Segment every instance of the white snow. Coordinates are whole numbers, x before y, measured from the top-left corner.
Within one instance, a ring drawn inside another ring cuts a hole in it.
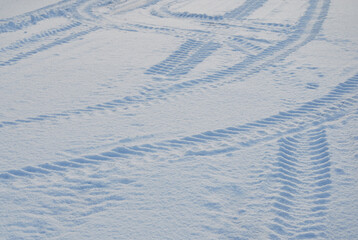
[[[209,0],[88,0],[40,1],[0,0],[0,239],[280,239],[355,239],[358,234],[358,163],[358,54],[357,2],[353,0],[309,0],[289,1],[267,0],[213,1]]]
[[[171,5],[170,9],[174,11],[183,12],[195,13],[211,15],[222,15],[238,7],[243,4],[246,0],[238,0],[240,1],[234,0],[223,1],[203,0],[196,0],[192,1],[186,0],[188,1],[178,1],[178,2]]]
[[[1,0],[0,3],[0,19],[10,18],[15,16],[18,15],[36,10],[43,7],[53,4],[57,2],[60,2],[60,0],[30,0],[32,1],[26,0]]]

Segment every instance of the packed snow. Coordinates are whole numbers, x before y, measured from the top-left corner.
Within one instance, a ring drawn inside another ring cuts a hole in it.
[[[356,0],[226,0],[7,0],[0,0],[0,238],[5,239],[277,239],[358,239],[358,21]]]

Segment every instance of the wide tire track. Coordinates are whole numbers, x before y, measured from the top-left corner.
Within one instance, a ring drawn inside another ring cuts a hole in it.
[[[290,137],[286,137],[279,140],[279,151],[277,161],[273,167],[273,172],[270,177],[274,183],[279,186],[273,196],[272,212],[275,216],[272,223],[268,226],[271,231],[270,239],[307,239],[316,238],[327,239],[325,231],[327,227],[324,220],[328,210],[329,199],[331,195],[330,191],[331,187],[330,160],[329,147],[325,129],[321,127]]]

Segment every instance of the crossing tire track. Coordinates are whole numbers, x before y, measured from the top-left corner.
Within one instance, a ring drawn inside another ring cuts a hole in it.
[[[1,202],[6,204],[2,213],[5,238],[62,238],[95,237],[105,232],[112,235],[118,233],[124,238],[136,236],[161,238],[170,237],[178,238],[277,239],[328,239],[331,228],[328,215],[336,216],[339,211],[333,208],[336,192],[331,189],[338,186],[334,173],[345,174],[343,169],[333,168],[335,149],[329,127],[339,130],[350,116],[358,114],[358,72],[321,97],[304,103],[295,108],[243,124],[211,129],[185,136],[173,136],[163,140],[139,140],[114,142],[89,148],[90,152],[60,160],[56,158],[17,167],[10,165],[0,173],[0,182],[3,186]],[[159,13],[149,8],[159,0],[64,0],[56,4],[9,19],[0,20],[0,35],[18,31],[51,18],[65,18],[69,20],[66,25],[45,29],[29,37],[22,37],[10,44],[0,48],[0,66],[6,71],[10,66],[56,46],[69,43],[100,29],[165,34],[184,40],[175,50],[143,72],[149,80],[139,90],[123,96],[68,110],[37,115],[20,119],[0,120],[0,130],[7,134],[24,129],[24,125],[35,124],[39,126],[46,121],[59,121],[55,128],[61,126],[61,120],[70,121],[72,117],[119,110],[118,117],[123,113],[141,113],[141,109],[154,104],[170,101],[179,95],[189,96],[193,93],[204,90],[232,84],[245,79],[280,61],[315,39],[320,30],[329,10],[330,0],[307,0],[307,9],[295,25],[246,20],[258,9],[264,6],[268,0],[245,0],[241,6],[221,16],[181,12],[171,12],[169,7],[163,7]],[[180,18],[173,21],[184,21],[205,26],[205,30],[182,29],[144,23],[121,23],[122,19],[111,18],[111,14],[123,14],[140,8],[136,14]],[[209,71],[198,78],[190,76],[201,63],[210,62],[218,51],[226,52],[226,44],[231,45],[244,60],[228,64],[216,71]],[[280,40],[257,39],[257,32],[280,36]],[[99,131],[104,125],[94,129],[100,141],[105,134]],[[35,125],[24,130],[30,132],[38,130]],[[215,34],[215,26],[220,24],[224,27]],[[347,145],[358,137],[352,135],[350,140],[344,140]],[[348,187],[347,196],[343,197],[343,204],[350,199]],[[101,15],[102,11],[115,10],[106,16]],[[347,177],[344,183],[352,185],[353,180]],[[158,222],[159,229],[150,227],[153,222]],[[238,35],[243,27],[247,36]],[[256,156],[264,156],[264,161],[257,161]],[[344,134],[340,134],[338,140],[344,139]],[[30,137],[29,132],[20,136]],[[96,10],[104,6],[112,8]],[[341,226],[347,226],[345,220]]]
[[[0,60],[0,66],[5,66],[12,65],[22,60],[49,49],[56,46],[66,43],[102,28],[100,22],[96,23],[89,17],[81,16],[86,14],[91,16],[95,19],[99,17],[93,15],[93,9],[113,4],[113,1],[104,0],[95,2],[82,0],[78,1],[65,0],[55,4],[15,17],[4,20],[2,25],[0,21],[0,33],[15,32],[27,27],[52,18],[61,18],[69,21],[68,25],[61,25],[55,28],[42,29],[42,31],[32,35],[31,37],[21,38],[7,46],[3,46],[0,50],[1,55]]]
[[[310,4],[305,13],[295,26],[296,30],[289,35],[287,39],[278,42],[262,50],[256,55],[248,55],[243,61],[225,69],[198,79],[180,81],[180,77],[187,73],[199,63],[208,57],[207,53],[203,54],[199,47],[196,53],[190,55],[189,53],[202,44],[204,48],[209,48],[212,52],[219,47],[218,43],[210,42],[206,45],[200,41],[194,40],[189,40],[165,60],[159,64],[148,69],[146,73],[170,75],[170,77],[177,79],[176,83],[171,83],[172,81],[154,86],[143,87],[143,90],[137,95],[125,97],[98,104],[81,109],[70,110],[59,113],[53,113],[12,121],[3,121],[3,126],[15,125],[46,120],[83,114],[95,111],[102,111],[108,109],[114,110],[127,108],[129,106],[143,106],[155,100],[163,101],[175,95],[189,93],[205,86],[214,87],[225,84],[231,84],[239,79],[240,80],[257,73],[263,68],[283,59],[311,41],[318,33],[326,17],[329,8],[330,0],[310,0]],[[3,64],[10,64],[35,53],[33,50],[25,54],[21,54]],[[235,79],[225,81],[225,78],[235,75]],[[88,34],[85,31],[78,34]],[[89,31],[99,29],[95,27]],[[305,29],[309,26],[309,30]],[[73,39],[70,35],[69,39]]]

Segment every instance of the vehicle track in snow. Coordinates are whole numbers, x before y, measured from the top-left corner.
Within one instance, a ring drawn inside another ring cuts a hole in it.
[[[223,129],[209,130],[205,132],[185,137],[140,145],[130,146],[119,146],[108,151],[94,155],[84,156],[66,161],[52,162],[46,163],[36,166],[28,166],[21,169],[16,169],[1,173],[0,178],[7,179],[13,179],[17,177],[25,177],[35,175],[44,175],[73,168],[81,168],[89,164],[98,164],[102,162],[125,159],[129,157],[142,157],[146,155],[176,151],[181,152],[182,156],[210,156],[224,154],[241,150],[254,145],[271,141],[275,139],[301,132],[329,122],[335,121],[346,116],[347,113],[357,110],[358,95],[356,93],[358,86],[358,74],[337,86],[325,96],[306,103],[295,109],[286,112],[282,112],[260,120],[242,125],[234,126]]]
[[[6,23],[0,24],[0,34],[10,34],[14,32],[20,32],[17,36],[17,40],[6,46],[2,46],[0,49],[0,67],[12,65],[22,60],[30,57],[38,53],[43,52],[51,48],[67,43],[84,36],[94,31],[101,29],[101,26],[93,21],[97,17],[91,13],[93,8],[111,3],[113,1],[98,1],[95,3],[91,3],[91,1],[69,1],[64,1],[27,13],[9,19],[1,20]],[[53,28],[43,29],[39,32],[30,36],[30,37],[20,31],[24,29],[38,25],[53,19],[61,20],[67,22],[64,24],[60,24]],[[83,9],[81,13],[77,10],[82,7]],[[90,14],[90,18],[86,16]]]
[[[100,29],[100,27],[85,27],[76,32],[72,32],[66,36],[62,38],[54,40],[47,44],[40,43],[38,47],[26,52],[22,52],[20,47],[8,47],[6,48],[11,48],[14,50],[18,50],[18,52],[15,56],[8,59],[0,62],[0,66],[8,66],[17,63],[17,62],[30,57],[36,54],[47,50],[53,47],[61,45],[69,42],[73,40],[86,35],[90,33]],[[57,29],[48,31],[45,33],[40,34],[40,36],[49,36],[53,34],[50,34],[54,32],[56,33],[61,32],[62,29],[70,30],[71,29],[73,25],[78,26],[77,24],[71,24],[71,25],[64,28]],[[24,39],[19,41],[22,42],[31,42],[35,43],[36,41],[36,37],[31,37],[30,40]]]
[[[289,34],[287,38],[260,49],[256,46],[251,44],[248,49],[254,49],[257,54],[250,54],[245,57],[243,61],[232,66],[208,75],[202,78],[187,80],[183,79],[193,68],[211,55],[214,51],[218,51],[221,43],[213,41],[205,41],[189,39],[185,42],[173,53],[168,58],[148,69],[145,73],[164,76],[163,80],[169,77],[169,81],[165,81],[158,84],[154,82],[142,87],[142,89],[137,95],[127,96],[90,106],[85,107],[81,109],[69,110],[63,112],[43,114],[24,119],[10,120],[0,122],[0,127],[13,126],[26,123],[35,123],[40,121],[49,120],[78,115],[99,111],[109,110],[122,110],[132,106],[136,107],[150,104],[154,100],[166,101],[173,96],[180,94],[188,94],[204,87],[211,87],[215,88],[225,84],[231,84],[259,72],[266,67],[280,61],[314,39],[318,33],[324,21],[328,11],[330,2],[329,0],[310,0],[310,4],[305,13],[299,20],[294,28],[295,30]],[[87,30],[85,30],[76,34],[41,47],[38,49],[43,51],[52,46],[66,42],[100,28],[97,26]],[[36,50],[14,57],[8,64],[15,62],[32,55],[37,52]],[[234,36],[234,40],[240,42],[240,38]],[[246,47],[250,43],[241,41]]]
[[[17,31],[25,28],[29,26],[33,25],[46,19],[60,17],[66,17],[73,9],[76,1],[72,0],[64,0],[49,6],[33,11],[26,13],[10,18],[0,20],[0,34]]]
[[[212,42],[205,43],[191,39],[189,39],[179,47],[179,49],[172,54],[166,59],[160,63],[150,68],[146,72],[146,74],[162,75],[167,76],[178,76],[187,74],[190,70],[194,68],[208,57],[215,51],[220,47],[220,44]]]
[[[328,208],[327,205],[329,203],[331,186],[332,181],[330,171],[331,164],[326,132],[323,126],[297,135],[282,138],[278,141],[279,145],[279,150],[277,160],[272,169],[271,181],[275,183],[276,188],[273,195],[272,212],[275,216],[271,223],[268,227],[272,232],[270,239],[301,239],[314,238],[327,239],[325,220]]]
[[[238,232],[250,223],[237,224],[238,219],[245,219],[244,210],[235,213],[233,205],[228,207],[216,202],[223,199],[234,205],[242,193],[238,182],[216,169],[215,158],[261,146],[274,145],[277,151],[273,160],[264,163],[269,165],[269,174],[251,176],[258,182],[266,181],[270,192],[262,197],[269,202],[268,215],[269,221],[263,224],[269,239],[327,239],[329,224],[326,219],[332,199],[334,182],[331,176],[333,171],[328,126],[358,112],[358,74],[337,85],[325,95],[291,110],[280,112],[256,121],[219,129],[212,129],[196,134],[159,141],[149,141],[145,144],[119,144],[113,148],[90,155],[83,155],[65,161],[49,160],[43,163],[0,172],[0,183],[5,185],[1,201],[14,208],[2,211],[2,218],[11,220],[3,222],[3,228],[14,237],[40,239],[47,238],[74,239],[73,234],[80,228],[84,229],[91,219],[100,216],[105,220],[121,219],[121,226],[114,226],[127,233],[126,222],[141,225],[146,220],[174,221],[174,229],[193,231],[192,239],[252,239],[260,225],[255,225],[250,234],[241,236]],[[18,125],[36,123],[107,110],[124,111],[131,107],[145,107],[154,102],[164,102],[179,94],[189,94],[206,87],[216,88],[226,84],[232,84],[254,74],[271,65],[277,63],[314,39],[318,34],[327,15],[330,1],[311,0],[309,7],[295,26],[277,23],[239,22],[264,5],[264,0],[246,0],[243,5],[221,16],[211,16],[203,14],[169,12],[168,8],[158,15],[198,21],[204,25],[231,23],[233,29],[241,28],[285,34],[283,39],[274,41],[241,36],[235,30],[232,34],[215,36],[214,31],[200,32],[182,30],[158,25],[134,24],[112,25],[104,19],[99,25],[91,22],[102,18],[95,10],[98,6],[112,2],[63,1],[50,7],[14,18],[0,27],[0,34],[22,29],[51,17],[61,17],[71,20],[66,24],[26,37],[0,48],[0,54],[8,54],[3,63],[7,67],[52,47],[71,42],[94,31],[106,28],[135,30],[174,35],[181,34],[182,44],[165,58],[142,73],[154,78],[136,94],[77,109],[45,114],[27,118],[0,122],[0,131],[7,127],[14,128]],[[243,61],[201,78],[190,79],[190,73],[200,64],[222,49],[225,44],[232,44],[233,49],[246,55]],[[181,161],[189,170],[194,162],[201,171],[197,173],[191,169],[189,174],[203,174],[198,178],[178,174],[180,179],[200,180],[201,184],[193,182],[183,186],[196,185],[205,186],[209,195],[206,200],[203,193],[191,192],[186,189],[172,189],[171,177],[161,178],[161,166],[175,165],[172,170],[165,169],[167,175],[178,172],[176,163]],[[170,218],[177,211],[183,214],[190,212],[189,220],[196,219],[202,229],[188,221],[184,223]],[[164,237],[173,236],[177,239],[188,239],[188,235],[172,232]],[[135,1],[145,8],[158,1]],[[120,14],[138,8],[129,4]],[[158,232],[166,232],[165,226],[158,223]],[[176,197],[198,201],[190,204]],[[189,206],[199,206],[198,213],[196,208],[186,209],[185,203]],[[209,164],[210,172],[199,166]],[[166,193],[150,192],[157,188]],[[129,233],[135,233],[135,226],[131,226]],[[90,237],[91,232],[76,238]],[[205,217],[198,220],[201,210]],[[99,232],[102,225],[96,221]],[[121,235],[123,239],[135,236]],[[141,216],[135,222],[136,214]],[[208,181],[213,176],[219,178]],[[156,180],[161,182],[155,186]],[[110,220],[106,224],[112,226]],[[255,171],[259,172],[260,165]]]
[[[268,0],[246,0],[243,4],[236,8],[222,15],[216,15],[212,16],[205,14],[198,13],[180,12],[174,12],[169,10],[170,6],[171,5],[165,6],[164,6],[158,11],[152,11],[152,14],[156,16],[165,17],[171,16],[173,17],[180,18],[204,20],[219,21],[225,19],[230,19],[241,20],[246,17],[251,15],[254,11],[262,7],[267,1]]]
[[[10,185],[2,200],[10,198],[15,191],[26,191],[27,199],[19,199],[12,204],[18,208],[32,196],[41,199],[21,208],[17,215],[26,214],[26,218],[14,222],[8,221],[4,226],[17,236],[27,236],[31,232],[33,236],[60,237],[63,228],[84,227],[91,218],[116,209],[123,211],[147,211],[151,214],[155,213],[156,209],[147,208],[142,202],[148,202],[145,189],[155,183],[159,173],[153,173],[147,168],[154,165],[167,167],[182,162],[189,167],[193,164],[197,167],[207,164],[210,172],[204,172],[213,178],[217,174],[214,163],[206,163],[208,157],[218,157],[273,143],[277,144],[278,153],[271,166],[271,173],[252,176],[258,182],[266,181],[270,185],[269,192],[263,197],[270,203],[269,214],[270,221],[263,224],[267,229],[267,237],[271,239],[287,239],[326,238],[326,214],[330,211],[329,206],[332,191],[331,166],[330,153],[326,127],[358,111],[358,74],[335,88],[325,96],[306,103],[293,110],[276,114],[264,119],[242,125],[207,131],[199,134],[157,142],[137,145],[122,144],[110,150],[96,154],[82,156],[66,161],[52,161],[34,166],[29,166],[0,173],[1,184]],[[240,186],[226,182],[211,187],[213,183],[205,181],[205,187],[210,195],[207,200],[203,199],[197,203],[200,211],[204,211],[208,221],[200,226],[203,230],[218,237],[237,238],[241,234],[236,227],[232,226],[239,218],[245,219],[244,212],[237,212],[238,217],[230,216],[236,212],[214,201],[221,198],[226,201],[233,201],[242,194]],[[147,177],[155,180],[146,184]],[[163,196],[172,196],[166,192]],[[71,213],[69,218],[65,213]],[[247,222],[242,227],[247,228]],[[216,224],[210,225],[213,220]]]
[[[97,8],[110,6],[116,3],[120,5],[124,4],[128,1],[123,1],[119,0],[115,1],[103,0],[98,1],[88,0],[66,0],[43,8],[8,19],[3,19],[0,23],[0,35],[3,34],[17,32],[30,27],[47,21],[53,19],[67,21],[67,24],[62,24],[54,28],[46,29],[31,36],[21,38],[21,33],[17,38],[19,39],[6,46],[0,47],[0,67],[12,65],[24,59],[62,44],[67,43],[84,36],[103,27],[109,27],[102,23],[102,18],[100,14],[95,14]],[[149,6],[157,1],[145,1],[134,9],[128,9],[128,11]]]
[[[253,12],[259,8],[260,8],[268,1],[266,0],[257,0],[259,1],[253,0],[246,0],[241,6],[229,12],[224,15],[224,18],[231,18],[239,20],[251,15]]]

